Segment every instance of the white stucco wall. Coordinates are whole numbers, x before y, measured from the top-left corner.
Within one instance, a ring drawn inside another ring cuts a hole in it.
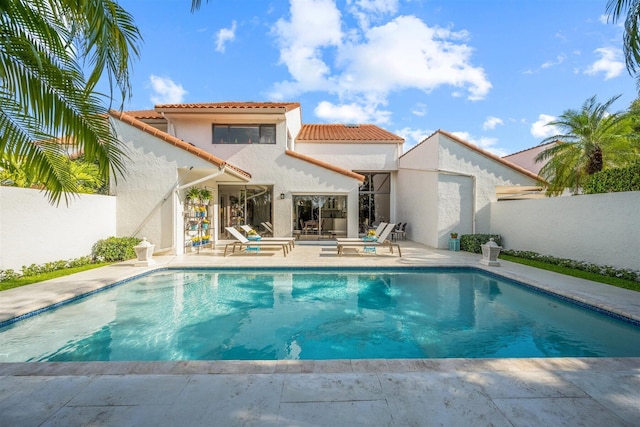
[[[211,144],[211,118],[193,119],[173,119],[175,130],[178,137],[221,158],[251,174],[251,180],[246,184],[273,186],[273,216],[274,234],[278,236],[292,236],[292,194],[335,194],[348,196],[348,232],[350,236],[357,236],[357,210],[359,182],[355,179],[305,161],[286,155],[286,124],[281,120],[276,126],[276,144]],[[131,166],[137,172],[127,177],[125,182],[117,187],[119,220],[119,232],[130,233],[136,230],[155,206],[178,181],[177,168],[202,167],[214,168],[211,164],[133,127],[120,123],[118,133],[123,140],[128,142],[131,150]],[[174,212],[180,212],[180,207],[174,207],[181,202],[177,197],[172,204],[167,200],[137,235],[146,237],[161,248],[181,247],[179,240],[166,232],[174,222],[179,220]],[[282,200],[274,196],[284,193],[286,197]],[[218,199],[214,193],[213,201]],[[235,183],[244,184],[236,179]],[[259,123],[256,118],[252,123]]]
[[[533,185],[535,180],[511,168],[499,161],[474,150],[440,133],[436,133],[399,158],[398,184],[398,219],[407,218],[409,238],[429,246],[444,248],[448,246],[449,234],[454,231],[460,234],[486,233],[490,230],[489,213],[489,204],[495,200],[495,186],[500,185]]]
[[[98,240],[116,235],[116,197],[84,194],[72,199],[67,207],[63,201],[59,206],[52,206],[40,190],[9,187],[0,187],[0,269],[10,269],[19,270],[23,265],[42,264],[48,262],[71,259],[90,255],[92,247]]]
[[[366,144],[314,143],[305,142],[303,143],[298,142],[296,145],[296,151],[337,166],[354,171],[396,171],[398,167],[397,159],[400,148],[398,144],[382,144],[378,143]]]
[[[407,238],[412,241],[419,242],[432,247],[437,247],[437,234],[433,231],[437,229],[438,213],[437,206],[438,182],[436,173],[428,173],[414,169],[400,169],[397,175],[397,190],[396,194],[397,200],[396,222],[407,222]]]
[[[128,157],[126,175],[118,177],[117,185],[112,185],[112,191],[118,199],[117,214],[117,236],[128,236],[145,237],[156,246],[155,251],[173,248],[181,248],[182,224],[182,213],[180,202],[184,195],[174,193],[176,186],[185,184],[196,177],[205,175],[207,170],[215,172],[219,169],[212,164],[134,127],[117,120],[112,120],[118,137],[124,143]],[[193,167],[192,172],[178,178],[178,168],[188,169]]]
[[[638,223],[640,216],[640,192],[613,193],[514,201],[500,201],[491,204],[491,233],[501,234],[505,249],[528,250],[547,255],[636,270],[640,270],[640,227]]]
[[[302,126],[301,108],[297,108],[288,112],[285,114],[286,120],[286,128],[288,133],[287,138],[290,136],[291,137],[290,144],[286,147],[292,151],[296,151],[295,139],[300,131]]]

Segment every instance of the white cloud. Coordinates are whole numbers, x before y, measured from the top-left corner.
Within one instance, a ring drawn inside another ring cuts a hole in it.
[[[280,62],[286,65],[293,81],[277,83],[270,97],[277,99],[282,99],[292,97],[304,92],[318,90],[328,90],[332,85],[330,78],[330,69],[324,62],[322,56],[322,48],[330,48],[338,46],[341,42],[343,35],[341,28],[341,15],[335,4],[329,0],[291,0],[291,20],[287,21],[283,19],[278,20],[275,25],[274,32],[280,46]]]
[[[483,130],[491,130],[495,129],[497,125],[502,125],[504,124],[503,120],[497,117],[491,116],[489,116],[485,121],[483,124]]]
[[[405,139],[405,143],[403,147],[403,152],[406,152],[410,149],[416,145],[421,142],[429,136],[434,133],[434,130],[424,129],[418,129],[405,128],[393,131],[395,134]]]
[[[182,86],[173,82],[170,78],[151,75],[149,78],[150,85],[153,92],[150,98],[153,104],[169,104],[182,103],[185,95],[188,93]]]
[[[566,55],[562,54],[557,56],[555,61],[548,61],[542,64],[541,67],[543,69],[549,68],[556,65],[563,63],[566,58]]]
[[[386,16],[396,13],[398,8],[398,0],[347,0],[350,13],[354,15],[358,21],[361,28],[369,28],[371,21],[377,22]]]
[[[223,28],[218,31],[216,35],[216,46],[215,50],[224,54],[226,46],[226,43],[235,40],[235,34],[237,26],[237,21],[233,20],[231,28]]]
[[[550,137],[559,133],[556,127],[548,124],[548,123],[558,119],[554,116],[544,114],[540,114],[538,120],[531,125],[530,130],[532,136],[542,139]]]
[[[594,51],[595,53],[600,55],[600,59],[596,61],[583,72],[588,75],[596,75],[600,73],[604,73],[604,79],[606,80],[617,77],[623,72],[625,65],[622,59],[622,53],[621,49],[610,47],[606,48],[599,48]]]
[[[349,27],[332,0],[291,0],[290,18],[277,21],[273,31],[280,48],[280,60],[288,69],[291,79],[275,84],[269,97],[276,100],[289,99],[311,91],[325,91],[338,96],[343,105],[360,105],[362,110],[368,113],[379,106],[385,106],[390,93],[410,89],[417,89],[427,93],[443,86],[451,87],[453,96],[463,95],[470,100],[482,100],[492,87],[483,68],[474,66],[471,61],[473,50],[466,42],[469,36],[467,32],[428,26],[415,16],[399,16],[377,26],[368,26],[375,20],[379,21],[397,10],[397,1],[367,0],[350,0],[350,12],[364,14],[369,18],[358,18],[358,27]]]
[[[423,103],[419,103],[415,105],[411,112],[414,115],[421,117],[425,116],[427,113],[427,105]]]
[[[314,110],[316,116],[328,122],[351,123],[368,123],[373,122],[377,124],[385,124],[389,122],[390,112],[381,110],[374,104],[368,106],[357,103],[343,104],[337,105],[327,101],[323,101],[318,104]]]
[[[506,156],[509,152],[499,147],[494,146],[499,142],[497,138],[482,137],[478,138],[474,137],[470,133],[462,131],[457,132],[452,132],[452,134],[463,140],[475,145],[487,151],[500,157]]]

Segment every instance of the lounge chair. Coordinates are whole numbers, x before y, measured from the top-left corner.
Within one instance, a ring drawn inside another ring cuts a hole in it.
[[[295,238],[291,237],[292,238],[286,237],[262,237],[261,236],[260,241],[277,242],[283,242],[288,244],[289,248],[289,250],[293,249],[295,246]],[[248,234],[250,230],[254,230],[251,226],[247,225],[241,225],[240,228],[241,228]]]
[[[266,232],[272,236],[273,236],[273,227],[271,223],[269,222],[262,222],[261,225],[266,231]]]
[[[384,230],[387,224],[388,223],[382,222],[377,226],[377,227],[375,231],[376,235],[376,236],[380,236],[381,234]],[[353,241],[362,241],[363,238],[359,237],[355,238],[339,238],[336,240],[341,241],[346,241],[344,242]]]
[[[366,241],[363,239],[336,239],[337,245],[338,255],[342,256],[345,247],[355,247],[370,248],[387,247],[393,255],[393,251],[394,245],[398,250],[399,255],[401,258],[401,250],[399,244],[391,242],[387,237],[388,237],[392,230],[394,230],[396,224],[392,223],[387,225],[378,237],[377,241]]]
[[[226,256],[227,250],[230,245],[232,249],[231,253],[235,252],[236,247],[238,246],[247,248],[252,247],[281,247],[283,251],[284,256],[286,257],[288,249],[289,243],[282,241],[269,241],[257,240],[253,241],[248,239],[239,232],[239,231],[232,227],[225,227],[228,233],[229,233],[237,239],[237,241],[229,243],[225,245],[224,254],[223,256]]]

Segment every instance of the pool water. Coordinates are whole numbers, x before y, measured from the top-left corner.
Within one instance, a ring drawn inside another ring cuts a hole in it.
[[[640,356],[640,327],[531,290],[521,285],[477,270],[427,269],[406,271],[284,270],[166,270],[138,278],[82,299],[8,325],[0,329],[0,361],[146,361],[181,360],[243,360],[401,358],[598,357]]]

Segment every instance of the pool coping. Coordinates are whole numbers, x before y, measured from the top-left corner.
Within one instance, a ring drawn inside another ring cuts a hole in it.
[[[597,371],[604,372],[640,370],[640,357],[583,357],[579,358],[556,357],[552,358],[444,358],[422,359],[346,359],[324,360],[274,360],[262,361],[236,360],[214,361],[198,360],[194,361],[114,362],[0,362],[0,375],[13,376],[42,376],[141,375],[222,375],[245,374],[267,375],[276,374],[326,374],[371,373],[450,372],[527,371]]]

